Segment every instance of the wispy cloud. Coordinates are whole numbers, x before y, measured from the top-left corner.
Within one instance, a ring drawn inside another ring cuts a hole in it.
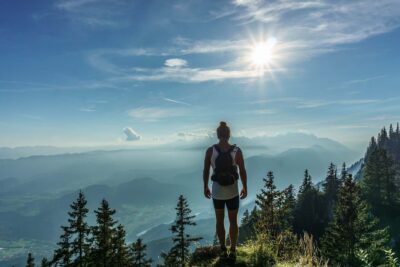
[[[179,104],[187,106],[191,106],[192,105],[186,102],[181,101],[172,99],[170,98],[164,98],[162,99],[168,102],[171,102],[177,104]]]
[[[128,25],[126,18],[126,11],[127,7],[123,5],[123,1],[109,0],[57,0],[54,5],[55,9],[63,13],[72,23],[76,23],[79,25],[86,25],[93,28],[102,27],[119,27]]]
[[[210,81],[221,81],[231,79],[236,79],[255,78],[264,76],[264,73],[258,72],[251,69],[233,70],[228,70],[220,68],[160,68],[156,69],[136,69],[136,74],[127,75],[116,78],[117,80],[122,81],[175,81],[185,83],[194,83]],[[285,71],[283,70],[274,70],[277,71]]]
[[[370,128],[374,128],[369,125],[359,124],[339,124],[334,126],[336,127],[334,128],[339,129],[357,129]]]
[[[301,101],[302,99],[298,97],[284,97],[282,98],[277,98],[265,99],[261,99],[254,101],[250,102],[250,104],[258,104],[275,103],[293,103]]]
[[[55,5],[57,8],[69,11],[75,11],[78,9],[82,8],[82,6],[99,1],[97,0],[64,0],[60,1],[57,1]]]
[[[380,116],[375,116],[365,119],[368,121],[393,121],[395,122],[400,121],[400,116],[392,115],[378,115]]]
[[[336,100],[332,101],[320,100],[303,100],[298,102],[297,108],[303,109],[316,108],[317,108],[330,105],[360,105],[371,104],[379,102],[381,102],[381,100],[377,99],[352,99],[350,100]]]
[[[39,83],[27,81],[18,81],[0,80],[0,93],[17,93],[34,92],[57,91],[62,91],[85,90],[90,90],[110,88],[111,89],[121,89],[121,87],[117,86],[113,83],[109,81],[93,81],[75,82],[74,85],[59,85],[55,84]],[[2,84],[5,84],[7,87],[3,88]]]
[[[132,109],[128,111],[128,115],[133,118],[139,120],[150,122],[153,122],[158,121],[165,118],[169,118],[182,116],[185,114],[183,110],[179,109],[162,108],[158,107],[140,107],[138,108]]]
[[[214,137],[215,133],[212,131],[204,129],[200,129],[202,130],[196,130],[184,132],[180,132],[176,134],[178,137],[183,139],[188,140],[201,138],[205,138]]]
[[[42,117],[38,115],[26,114],[20,114],[20,116],[31,120],[40,120],[44,119]]]
[[[83,107],[79,109],[80,111],[85,112],[95,112],[96,110],[94,106],[90,106],[86,107]]]
[[[165,66],[170,67],[185,67],[187,65],[187,61],[183,59],[177,58],[170,58],[172,59],[167,59],[164,64]]]
[[[345,45],[358,42],[377,35],[391,31],[400,26],[400,2],[396,0],[335,1],[319,0],[278,0],[272,1],[252,0],[234,0],[231,5],[233,11],[227,12],[225,7],[221,9],[222,15],[218,16],[215,11],[213,16],[221,18],[225,16],[234,23],[239,24],[255,22],[264,26],[266,30],[261,37],[266,38],[270,29],[274,29],[278,41],[273,55],[278,58],[279,64],[271,67],[270,72],[286,71],[285,65],[292,61],[300,60],[340,49]],[[250,33],[233,38],[204,40],[193,40],[181,37],[174,38],[163,47],[151,48],[152,47],[117,49],[102,49],[91,52],[88,57],[89,63],[94,67],[112,74],[112,82],[127,81],[173,81],[185,83],[199,83],[209,81],[220,81],[232,79],[251,79],[266,76],[264,72],[257,72],[244,62],[253,40],[258,38],[255,34]],[[187,56],[213,53],[226,53],[225,62],[218,65],[207,64],[200,67],[193,62],[188,62]],[[151,57],[160,59],[160,68],[145,68],[136,65],[129,67],[121,65],[120,57],[142,58]],[[75,10],[77,6],[91,6],[95,0],[74,0],[69,4],[62,0],[61,5],[66,10]],[[365,82],[361,80],[351,82],[351,84]],[[323,104],[315,102],[313,106]],[[381,77],[371,77],[376,80]],[[85,16],[91,18],[94,16]]]
[[[243,111],[243,112],[248,114],[257,115],[265,115],[276,114],[277,112],[276,110],[268,109],[253,109],[255,110]]]
[[[157,49],[151,48],[104,49],[94,50],[87,55],[88,62],[94,67],[98,69],[114,75],[112,82],[129,81],[175,81],[185,83],[196,83],[210,81],[217,81],[231,79],[238,79],[255,78],[265,76],[265,72],[256,71],[247,64],[237,64],[233,61],[220,66],[196,67],[188,67],[189,63],[187,60],[180,57],[189,55],[210,54],[224,52],[234,53],[240,51],[245,51],[249,49],[248,44],[243,40],[239,41],[215,40],[203,40],[195,41],[179,37],[172,40],[172,46]],[[118,65],[117,59],[126,57],[139,58],[151,57],[172,57],[164,61],[164,65],[157,68],[149,68],[135,67],[131,68]],[[286,71],[282,68],[275,68],[268,71],[271,72]]]
[[[375,80],[380,79],[387,77],[387,75],[377,75],[379,76],[375,76],[361,79],[356,79],[347,81],[342,84],[345,86],[347,86],[356,84],[360,84],[367,83],[367,82]]]
[[[241,0],[232,2],[242,10],[238,10],[237,19],[242,21],[249,22],[255,21],[273,24],[290,34],[294,40],[302,40],[312,47],[325,45],[330,46],[357,42],[378,34],[388,32],[400,26],[400,21],[398,16],[400,9],[400,2],[396,0],[385,0],[377,1],[373,0],[355,1],[330,1],[308,0],[301,1],[295,0],[279,1],[253,1]]]

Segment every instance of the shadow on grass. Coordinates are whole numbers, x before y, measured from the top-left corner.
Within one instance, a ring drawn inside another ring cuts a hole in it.
[[[222,259],[220,258],[216,260],[216,262],[212,265],[215,267],[245,267],[248,265],[244,262],[239,260],[227,259]]]

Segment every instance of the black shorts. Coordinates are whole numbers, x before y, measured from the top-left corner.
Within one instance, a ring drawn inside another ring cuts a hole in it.
[[[226,204],[228,210],[234,210],[239,208],[239,196],[237,196],[231,199],[225,200],[213,199],[214,208],[217,209],[224,209]]]

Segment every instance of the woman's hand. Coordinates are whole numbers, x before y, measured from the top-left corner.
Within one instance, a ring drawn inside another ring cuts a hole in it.
[[[247,196],[247,188],[243,188],[240,193],[240,199],[245,199]]]
[[[211,197],[211,192],[208,186],[204,188],[204,194],[206,198],[210,199]]]

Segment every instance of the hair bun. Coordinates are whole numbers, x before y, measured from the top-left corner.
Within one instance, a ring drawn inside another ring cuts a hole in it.
[[[225,127],[227,126],[227,123],[223,121],[221,121],[220,124],[220,126]]]

